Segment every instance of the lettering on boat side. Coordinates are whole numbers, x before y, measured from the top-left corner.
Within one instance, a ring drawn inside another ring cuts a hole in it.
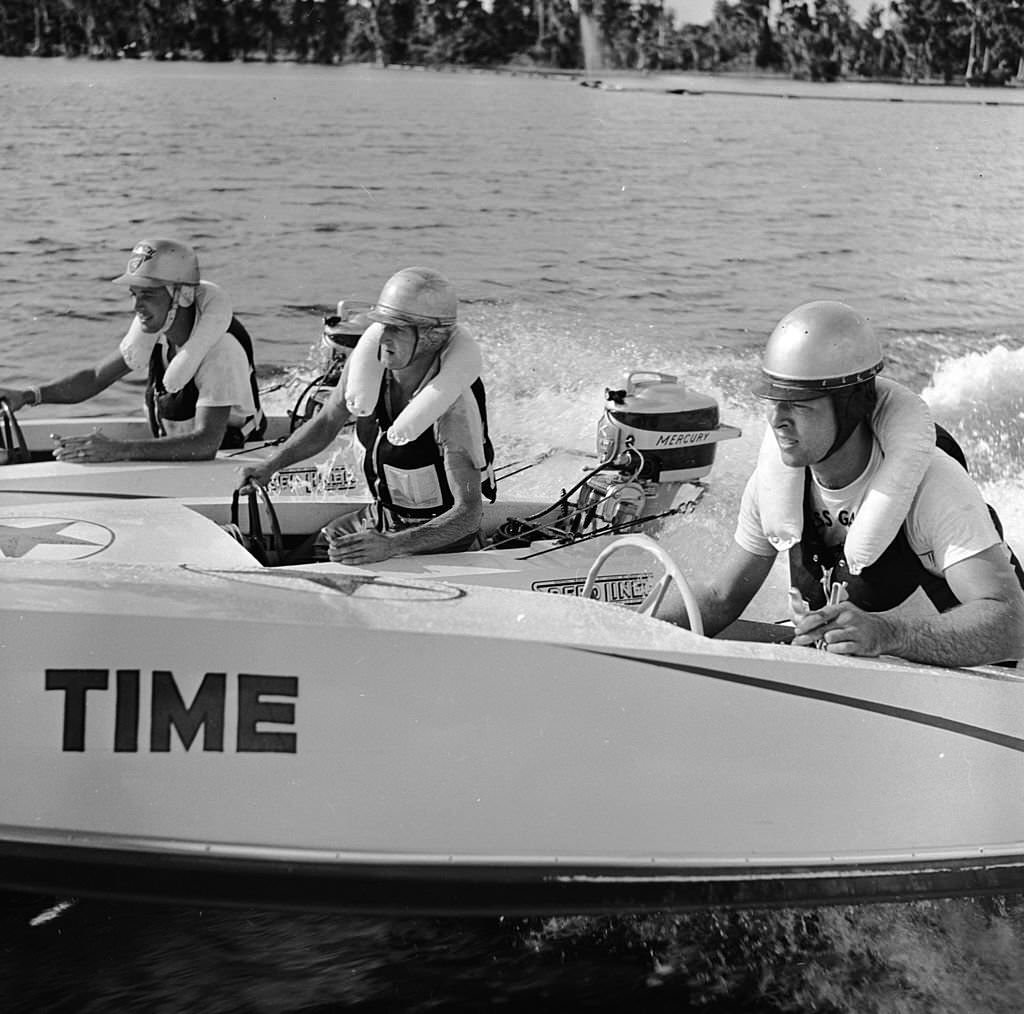
[[[298,698],[298,677],[239,673],[229,701],[229,686],[227,673],[205,673],[190,703],[186,704],[173,672],[153,669],[145,689],[140,669],[116,669],[111,702],[110,669],[46,669],[44,689],[63,693],[62,751],[85,752],[87,740],[87,700],[93,708],[114,705],[112,743],[114,752],[139,752],[143,690],[149,689],[148,751],[155,753],[171,751],[172,728],[187,752],[202,731],[202,752],[224,752],[227,718],[235,718],[235,751],[239,753],[297,753],[297,732],[264,729],[260,725],[295,726],[295,703],[265,698]]]
[[[597,579],[591,597],[600,601],[628,604],[640,604],[650,590],[651,575],[646,573],[623,575],[612,575]],[[565,579],[533,582],[531,590],[564,595],[581,596],[585,581],[581,579]]]

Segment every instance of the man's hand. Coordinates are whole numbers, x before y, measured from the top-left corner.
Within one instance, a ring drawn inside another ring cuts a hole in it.
[[[63,437],[53,435],[54,444],[53,455],[59,461],[76,463],[120,461],[128,457],[123,443],[106,437],[98,428],[89,435]]]
[[[261,465],[253,465],[249,464],[239,469],[240,476],[236,488],[243,493],[252,490],[255,486],[266,487],[275,473],[274,469],[265,464]]]
[[[874,657],[884,653],[891,653],[895,645],[895,631],[892,621],[876,613],[868,613],[849,602],[845,601],[835,605],[826,605],[820,609],[809,612],[795,621],[796,635],[792,641],[793,645],[818,646],[833,653]]]
[[[11,410],[16,412],[27,404],[27,392],[23,390],[0,387],[0,400],[7,400]]]
[[[363,565],[383,561],[396,555],[393,542],[389,537],[374,530],[368,530],[352,534],[333,534],[328,525],[324,530],[328,545],[328,557],[331,562],[342,563],[350,565]]]

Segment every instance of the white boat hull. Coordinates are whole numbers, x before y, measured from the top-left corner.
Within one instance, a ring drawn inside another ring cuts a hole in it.
[[[0,716],[5,761],[0,779],[0,879],[7,887],[384,912],[552,912],[843,902],[1024,888],[1024,684],[1013,672],[937,670],[885,660],[850,660],[798,648],[706,639],[610,606],[502,590],[370,575],[11,561],[5,565],[0,668],[8,701]]]
[[[52,461],[50,433],[87,433],[98,427],[113,437],[148,436],[148,423],[138,417],[29,419],[21,425],[36,461],[0,467],[0,559],[52,560],[124,563],[175,563],[238,568],[252,567],[253,557],[217,527],[229,522],[229,502],[243,466],[272,454],[272,448],[258,446],[221,454],[207,462],[123,462],[80,464]],[[385,561],[369,571],[579,596],[591,564],[610,538],[605,536],[567,546],[542,541],[525,548],[489,548],[486,552],[442,554]],[[293,544],[347,511],[357,510],[368,502],[365,488],[355,476],[353,487],[296,491],[303,480],[293,480],[291,492],[273,494],[282,530]],[[597,582],[594,597],[631,606],[641,602],[651,585],[651,561],[642,554],[628,553],[618,556]],[[516,481],[501,482],[497,504],[484,504],[483,532],[489,540],[509,518],[523,519],[550,507],[551,500],[519,495]],[[579,481],[598,459],[571,451],[547,457],[541,469],[553,491]],[[338,440],[321,458],[325,462],[348,457],[348,437]],[[290,421],[285,417],[270,418],[267,440],[287,435]],[[699,499],[703,489],[691,483],[676,492],[677,504]],[[352,568],[320,564],[317,568],[344,572]]]
[[[180,501],[171,499],[82,500],[0,507],[0,565],[14,560],[90,565],[107,563],[192,566],[210,569],[248,570],[258,565],[253,556],[221,527],[230,517],[229,505],[221,499]],[[303,568],[312,573],[364,575],[383,574],[397,578],[439,580],[575,596],[581,594],[590,567],[607,538],[559,547],[543,542],[530,547],[398,558],[363,568],[317,563]],[[594,597],[627,605],[638,605],[651,586],[651,560],[641,553],[622,553],[598,580]],[[340,514],[366,502],[354,499],[323,502],[305,500],[279,501],[277,507],[283,531],[308,534]],[[488,505],[488,527],[492,530],[513,511],[528,512],[540,505],[532,500]]]
[[[98,428],[113,439],[142,439],[151,437],[148,422],[136,416],[70,417],[66,419],[25,419],[19,421],[33,460],[26,463],[0,465],[0,505],[9,505],[95,498],[186,497],[226,497],[236,485],[240,467],[268,456],[272,449],[252,444],[240,451],[220,451],[214,460],[190,462],[120,462],[79,464],[52,460],[52,434],[85,435]],[[269,420],[267,441],[288,433],[288,422],[283,416]]]
[[[223,527],[244,452],[206,463],[75,465],[46,461],[0,467],[0,675],[7,695],[0,713],[0,886],[45,891],[402,913],[536,913],[806,904],[1024,890],[1024,683],[1007,670],[946,671],[886,660],[845,659],[801,648],[739,640],[749,629],[713,641],[599,602],[575,601],[607,536],[583,543],[404,558],[362,569],[330,564],[264,569]],[[295,541],[364,501],[355,490],[275,499],[284,534]],[[598,598],[635,604],[650,586],[652,560],[635,551],[618,554],[596,590]],[[548,504],[507,494],[486,512],[486,531]],[[775,641],[779,627],[764,627],[753,636]]]

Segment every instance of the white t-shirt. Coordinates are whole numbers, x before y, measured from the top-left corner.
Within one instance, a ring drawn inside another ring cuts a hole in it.
[[[911,549],[930,573],[940,576],[951,566],[976,555],[1001,542],[979,490],[960,464],[944,452],[937,450],[913,499],[906,521],[906,532]],[[872,476],[882,462],[882,451],[875,440],[867,468],[854,482],[840,489],[826,489],[811,478],[812,514],[827,547],[841,545],[866,493]],[[755,471],[748,481],[743,493],[734,539],[741,547],[756,555],[772,557],[777,552],[765,535],[761,524]]]
[[[198,390],[197,408],[231,406],[228,422],[228,426],[240,426],[256,412],[250,381],[250,370],[247,356],[240,343],[230,335],[225,335],[204,357],[195,374],[194,381]],[[180,421],[163,420],[164,426],[169,435],[192,432],[193,420]]]
[[[166,368],[176,364],[165,379],[169,390],[179,391],[189,379],[194,380],[199,392],[197,407],[232,406],[228,426],[242,426],[256,411],[250,380],[250,369],[248,359],[240,343],[226,331],[232,320],[232,307],[226,295],[215,283],[203,280],[195,288],[196,319],[188,342],[181,348],[189,350],[189,356],[168,359],[166,338],[160,338]],[[156,335],[144,331],[138,317],[134,317],[118,348],[124,361],[131,371],[147,369],[152,351],[158,339]],[[163,420],[167,434],[190,433],[193,427],[193,420],[178,422]],[[186,367],[177,384],[172,384],[170,373],[181,372],[181,367]]]
[[[250,381],[250,369],[247,356],[240,343],[232,335],[226,334],[208,352],[199,365],[193,379],[198,390],[197,407],[231,406],[228,425],[240,426],[256,412]],[[176,421],[163,419],[164,428],[169,435],[180,435],[192,432],[195,420]],[[160,343],[165,365],[168,365],[166,338],[161,338]],[[143,367],[136,359],[135,370]],[[144,366],[148,367],[148,357]]]

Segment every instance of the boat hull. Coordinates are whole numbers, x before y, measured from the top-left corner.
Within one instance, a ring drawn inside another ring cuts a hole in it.
[[[9,702],[0,715],[5,754],[0,799],[0,877],[5,887],[380,912],[567,912],[847,902],[1011,890],[1024,888],[1024,684],[1013,672],[938,670],[886,660],[851,660],[788,646],[708,640],[614,607],[512,591],[392,577],[108,565],[6,564],[0,669]]]
[[[72,417],[64,419],[25,419],[21,425],[32,461],[0,465],[0,506],[100,498],[187,497],[228,497],[235,486],[242,466],[263,460],[273,449],[271,445],[255,444],[238,451],[222,451],[210,461],[126,461],[80,464],[52,459],[53,434],[64,436],[84,436],[98,429],[113,439],[151,439],[148,422],[136,416]],[[287,435],[289,423],[285,417],[272,417],[265,440],[270,441]],[[326,455],[343,450],[344,440]]]

